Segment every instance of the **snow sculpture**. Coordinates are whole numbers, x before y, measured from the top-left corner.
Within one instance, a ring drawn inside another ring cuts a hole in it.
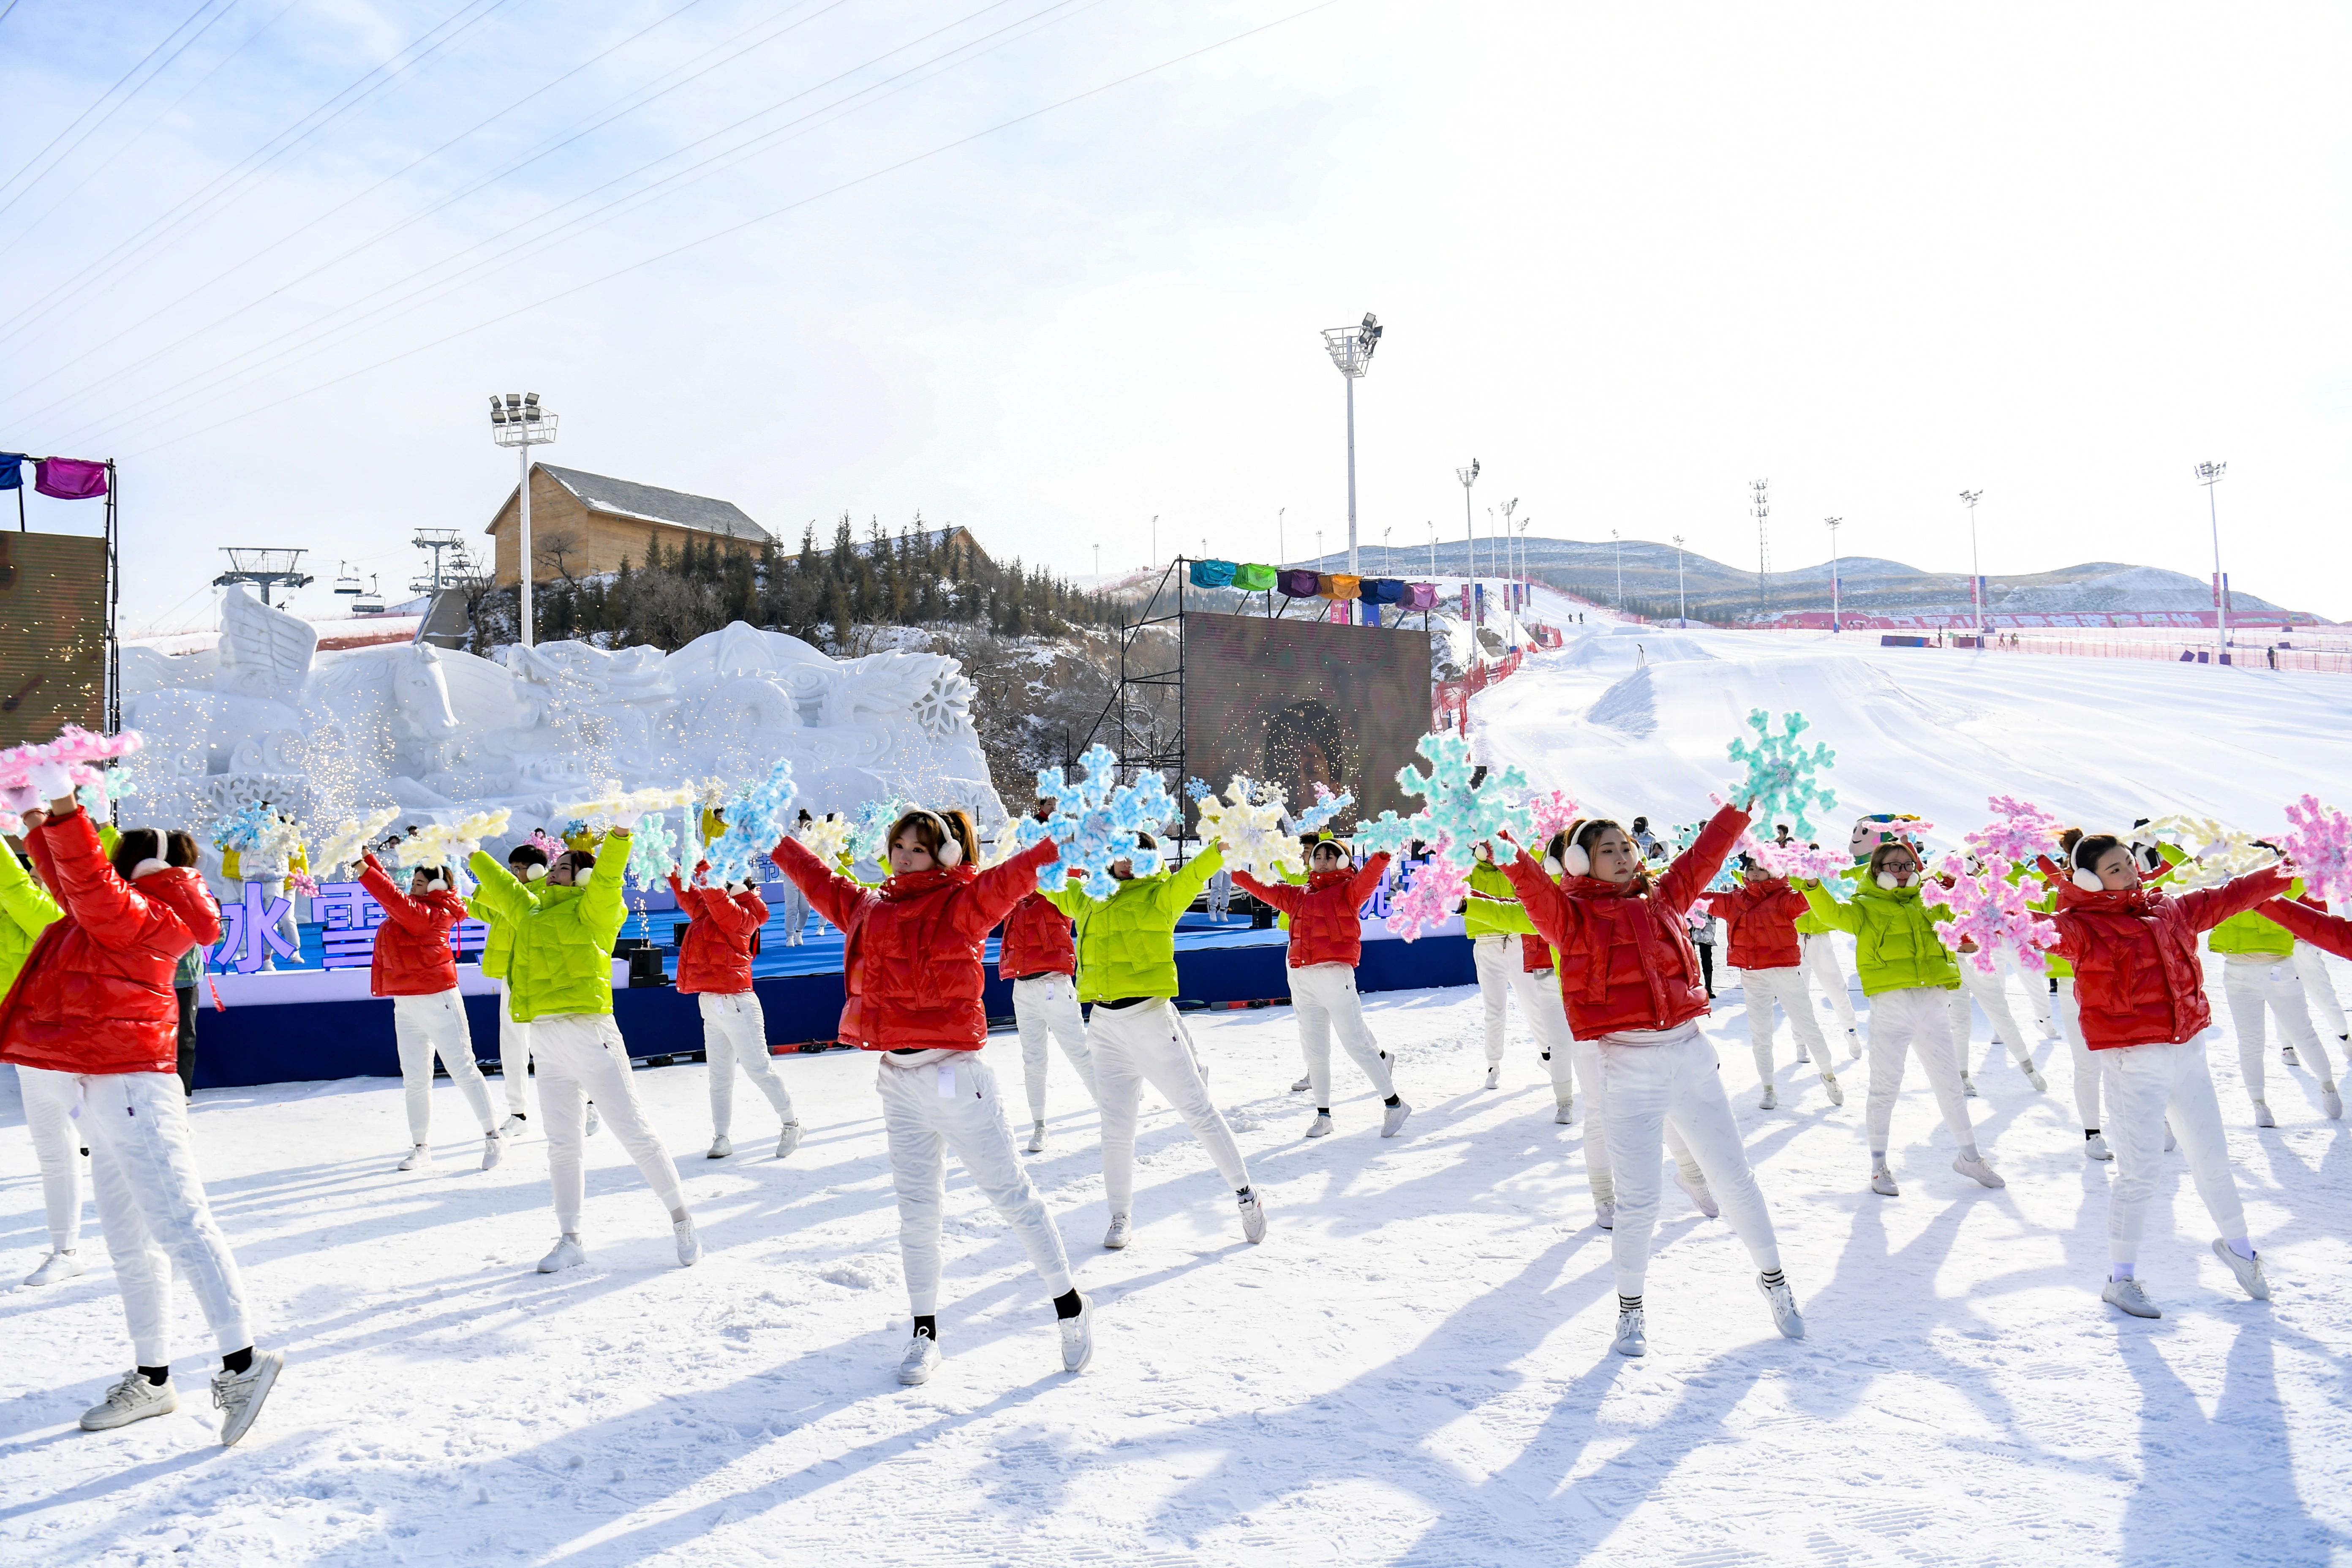
[[[986,834],[1006,820],[970,720],[971,685],[952,658],[897,650],[838,661],[795,637],[736,623],[667,655],[646,647],[612,651],[574,640],[501,649],[496,660],[417,644],[321,652],[310,625],[233,585],[224,600],[218,647],[178,658],[132,647],[121,654],[125,721],[148,737],[140,795],[121,812],[124,825],[184,826],[215,820],[262,800],[308,824],[337,823],[391,807],[401,824],[455,823],[470,815],[506,807],[514,837],[562,824],[557,808],[616,778],[625,791],[715,776],[738,790],[762,780],[780,759],[790,762],[801,804],[820,814],[895,795],[970,811]]]
[[[1756,815],[1789,818],[1796,834],[1810,837],[1815,829],[1807,814],[1811,805],[1832,811],[1836,804],[1835,793],[1820,787],[1816,775],[1832,764],[1835,753],[1824,744],[1816,743],[1809,752],[1798,744],[1798,738],[1809,725],[1801,713],[1783,713],[1783,731],[1774,735],[1767,711],[1759,708],[1750,711],[1746,723],[1757,733],[1752,744],[1735,737],[1727,747],[1730,761],[1747,765],[1749,773],[1730,791],[1731,798],[1752,802],[1751,810]]]

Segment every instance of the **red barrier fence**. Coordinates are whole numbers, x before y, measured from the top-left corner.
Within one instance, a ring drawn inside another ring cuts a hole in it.
[[[1463,680],[1437,682],[1433,692],[1433,722],[1436,730],[1466,730],[1469,697],[1517,673],[1525,659],[1521,652],[1514,652],[1492,664],[1477,664]]]
[[[2214,649],[2210,644],[2188,644],[2163,639],[2082,639],[2066,637],[2022,637],[2013,642],[1996,639],[1990,645],[1992,651],[2076,657],[2143,659],[2162,662],[2215,662]],[[2352,653],[2283,647],[2238,645],[2229,649],[2221,661],[2242,668],[2318,673],[2352,674]]]

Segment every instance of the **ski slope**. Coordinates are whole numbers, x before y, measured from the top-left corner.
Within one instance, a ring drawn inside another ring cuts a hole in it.
[[[1567,627],[1567,647],[1532,655],[1518,674],[1472,699],[1470,734],[1478,761],[1521,766],[1538,787],[1564,789],[1600,815],[1685,823],[1706,814],[1708,798],[1744,775],[1724,752],[1753,709],[1801,712],[1837,757],[1827,779],[1840,802],[1813,837],[1840,843],[1855,816],[1876,811],[1913,811],[1937,826],[1929,841],[1948,847],[1989,818],[1988,795],[2019,795],[2086,828],[2127,830],[2134,820],[2180,810],[2260,832],[2284,828],[2283,807],[2306,791],[2337,803],[2352,794],[2352,678],[2131,660],[2029,656],[1975,650],[1881,647],[1874,634],[1714,632],[1633,626]]]

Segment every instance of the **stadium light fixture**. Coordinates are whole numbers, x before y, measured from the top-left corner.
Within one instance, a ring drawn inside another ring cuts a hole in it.
[[[2209,520],[2211,529],[2214,560],[2213,586],[2217,633],[2216,661],[2226,657],[2228,646],[2227,616],[2228,609],[2218,536],[2218,513],[2214,489],[2224,475],[2227,464],[2209,461],[2199,465],[2197,475],[2209,492]]]
[[[1348,573],[1359,573],[1357,533],[1357,498],[1353,409],[1353,384],[1366,374],[1383,331],[1375,315],[1369,310],[1357,326],[1325,330],[1322,334],[1334,364],[1341,372],[1347,387],[1347,443],[1349,542]]]
[[[1481,466],[1475,458],[1469,466],[1456,470],[1457,478],[1465,489],[1465,537],[1468,544],[1469,555],[1465,575],[1466,579],[1475,579],[1476,572],[1475,531],[1471,501],[1471,489],[1478,477]]]
[[[1983,492],[1979,490],[1965,490],[1959,493],[1959,498],[1969,511],[1971,540],[1971,598],[1976,633],[1981,638],[1985,629],[1981,572],[1979,559],[1976,508]]]
[[[530,450],[532,446],[552,443],[557,437],[557,416],[541,408],[539,393],[490,395],[490,413],[494,441],[499,446],[518,448],[520,467],[519,483],[519,522],[520,641],[526,648],[534,645],[533,577],[530,526]]]
[[[1838,531],[1842,523],[1842,518],[1831,517],[1823,521],[1832,539],[1833,557],[1832,583],[1832,635],[1841,631],[1840,585],[1840,559],[1838,548]]]

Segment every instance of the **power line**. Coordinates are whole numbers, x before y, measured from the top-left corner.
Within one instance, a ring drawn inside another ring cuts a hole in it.
[[[215,4],[216,0],[201,0],[195,9],[134,64],[114,83],[29,159],[4,181],[0,181],[0,191],[12,185],[30,169],[46,158],[53,149],[110,98],[175,37]],[[51,170],[109,119],[124,103],[136,95],[138,88],[134,89],[117,102],[87,131],[29,182],[0,203],[0,215],[3,215],[35,186]],[[229,0],[232,7],[237,0]],[[146,79],[152,80],[152,75]]]
[[[1150,77],[1340,4],[1340,0],[1318,0],[1313,5],[971,132],[706,234],[663,251],[289,395],[129,454],[135,457],[166,448],[418,355],[618,279],[979,142],[995,134]]]

